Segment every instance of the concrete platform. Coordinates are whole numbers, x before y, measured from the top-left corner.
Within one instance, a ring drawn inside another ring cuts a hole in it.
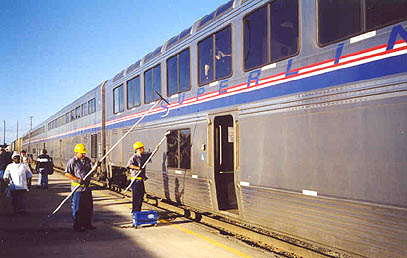
[[[49,189],[39,189],[34,186],[32,190],[27,193],[26,205],[27,215],[0,215],[0,257],[39,257],[43,258],[54,257],[74,258],[87,257],[115,257],[163,257],[167,258],[176,257],[267,257],[279,257],[279,256],[264,250],[252,247],[232,237],[220,234],[219,231],[203,225],[174,213],[163,210],[158,210],[159,220],[157,226],[145,226],[137,229],[132,227],[131,200],[127,198],[125,199],[115,193],[99,188],[95,186],[93,191],[94,209],[93,223],[98,229],[80,233],[72,231],[71,204],[70,199],[59,211],[42,229],[40,227],[47,217],[70,192],[70,184],[68,179],[57,173],[49,177],[50,184]],[[143,204],[143,210],[158,209],[148,204]],[[33,186],[36,182],[37,175],[33,176]]]

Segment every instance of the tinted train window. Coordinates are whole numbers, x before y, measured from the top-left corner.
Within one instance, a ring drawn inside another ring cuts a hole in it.
[[[180,130],[175,130],[171,131],[169,136],[167,138],[167,166],[171,168],[190,169],[191,167],[191,140],[190,129],[182,129]]]
[[[92,113],[96,112],[96,99],[94,98],[89,101],[88,102],[88,110],[89,110],[88,114],[92,114]]]
[[[318,1],[318,25],[319,43],[325,44],[349,37],[358,33],[362,32],[360,15],[361,9],[361,4],[359,0],[351,0],[353,1],[345,0],[325,0],[321,1]]]
[[[232,51],[231,30],[231,26],[229,26],[224,29],[214,34],[198,43],[198,54],[199,76],[199,85],[203,85],[213,81],[222,79],[227,77],[232,74]]]
[[[161,64],[160,64],[155,67],[146,71],[144,74],[144,85],[145,103],[149,103],[160,98],[159,97],[155,92],[156,91],[161,94]]]
[[[272,62],[276,62],[294,55],[298,52],[299,39],[298,0],[276,0],[256,10],[252,13],[248,15],[243,19],[244,27],[244,58],[245,70],[256,68]]]
[[[75,112],[75,116],[77,119],[81,117],[81,108],[79,105],[77,108],[76,106]]]
[[[87,103],[83,103],[85,104],[82,104],[82,117],[86,116],[88,113],[88,108]]]
[[[121,85],[113,89],[113,105],[114,111],[113,109],[114,114],[125,111],[124,110],[124,98],[123,89],[123,85]]]
[[[140,97],[140,77],[138,76],[132,79],[127,82],[127,108],[129,109],[133,107],[138,106],[141,104]]]
[[[407,18],[407,0],[323,0],[318,0],[318,42],[322,45],[333,43],[372,30],[403,20]]]
[[[167,85],[168,89],[167,94],[168,96],[189,90],[191,86],[190,75],[190,51],[191,50],[187,49],[172,57],[167,60]]]
[[[370,30],[403,20],[407,18],[407,0],[366,0],[366,24],[367,30]]]

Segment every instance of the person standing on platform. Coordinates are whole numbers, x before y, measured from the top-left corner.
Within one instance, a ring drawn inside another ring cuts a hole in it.
[[[21,162],[26,164],[28,165],[31,172],[33,173],[32,165],[32,161],[31,157],[28,156],[26,151],[24,150],[22,150],[21,153]],[[33,178],[30,178],[28,182],[28,188],[31,189],[31,179]]]
[[[136,179],[132,185],[132,212],[142,211],[141,210],[143,199],[145,193],[144,180],[147,179],[145,171],[145,168],[141,169],[149,156],[149,153],[144,153],[144,147],[143,143],[139,142],[135,142],[133,146],[135,153],[129,160],[127,164],[127,168],[131,170],[131,180]],[[142,171],[139,173],[140,169]]]
[[[47,154],[47,150],[43,148],[41,156],[40,154],[37,160],[36,167],[36,171],[37,171],[39,176],[38,179],[38,187],[41,188],[48,189],[48,176],[53,168],[53,163],[51,157]]]
[[[32,173],[29,168],[28,165],[20,162],[20,154],[15,152],[12,156],[13,163],[9,164],[6,168],[3,178],[8,183],[10,183],[10,187],[13,207],[16,214],[25,214],[25,202],[24,204],[25,195],[28,190],[28,179],[32,178]]]
[[[2,196],[5,190],[5,187],[6,185],[3,179],[4,172],[8,164],[10,164],[10,160],[9,159],[8,154],[3,147],[0,147],[0,197]]]
[[[86,156],[87,150],[84,144],[77,144],[74,149],[75,156],[68,161],[65,172],[65,176],[71,179],[71,186],[72,192],[78,184],[80,186],[73,195],[72,200],[72,217],[74,222],[73,226],[73,230],[77,232],[85,232],[83,231],[88,230],[97,229],[91,223],[92,218],[93,214],[93,203],[92,194],[90,186],[90,176],[85,180],[83,179],[92,168],[93,165],[90,159]]]

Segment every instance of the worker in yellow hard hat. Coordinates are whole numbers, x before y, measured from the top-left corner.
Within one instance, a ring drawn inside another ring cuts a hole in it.
[[[132,186],[132,212],[142,211],[141,210],[143,199],[145,193],[144,180],[146,180],[145,168],[142,168],[145,162],[149,158],[150,153],[145,153],[144,144],[138,141],[133,144],[133,149],[135,150],[135,154],[130,158],[127,164],[127,168],[131,170],[131,180],[135,180]]]
[[[77,144],[74,148],[75,155],[68,161],[65,172],[65,176],[71,179],[71,189],[74,190],[78,186],[79,186],[73,195],[72,200],[72,216],[74,223],[73,227],[74,231],[81,232],[88,230],[96,229],[91,223],[92,218],[93,214],[93,202],[91,188],[89,187],[90,183],[90,175],[85,181],[84,178],[89,172],[92,168],[93,165],[90,159],[86,156],[87,150],[84,144]]]

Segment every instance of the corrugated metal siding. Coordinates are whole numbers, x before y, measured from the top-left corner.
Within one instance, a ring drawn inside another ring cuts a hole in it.
[[[242,187],[242,208],[245,218],[250,222],[263,225],[269,228],[295,237],[300,236],[308,241],[316,242],[331,247],[345,249],[349,252],[370,257],[405,257],[407,253],[407,210],[370,205],[362,203],[343,201],[326,198],[304,196],[299,194],[253,187]]]
[[[164,174],[147,171],[148,180],[147,180],[145,185],[147,193],[159,197],[169,199],[172,201],[208,210],[212,210],[212,199],[210,193],[210,186],[207,179],[194,179],[189,176]]]

